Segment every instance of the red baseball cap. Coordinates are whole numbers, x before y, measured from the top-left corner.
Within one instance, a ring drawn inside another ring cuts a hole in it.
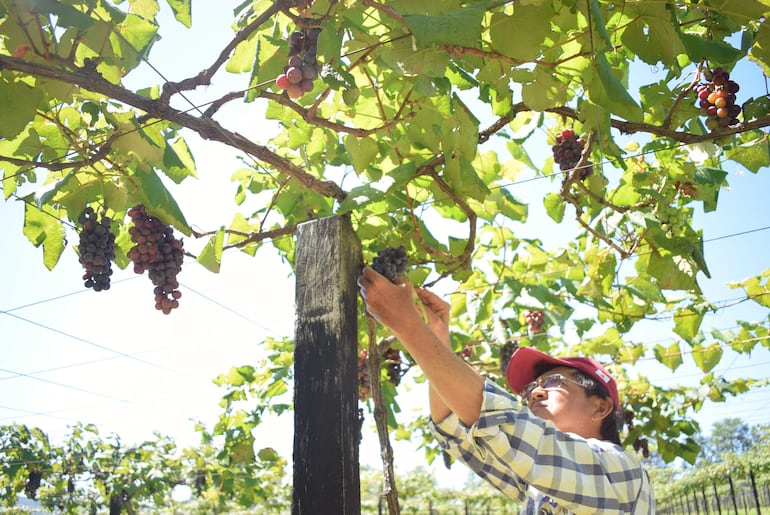
[[[561,366],[572,368],[583,372],[595,380],[606,388],[615,405],[615,410],[620,410],[620,402],[616,382],[603,366],[593,359],[585,357],[577,357],[555,358],[531,347],[520,347],[513,354],[507,366],[507,380],[512,390],[518,394],[523,390],[526,385],[537,379],[536,366],[543,363],[556,367]]]

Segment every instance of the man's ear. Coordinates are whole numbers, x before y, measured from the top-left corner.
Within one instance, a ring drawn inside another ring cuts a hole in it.
[[[592,397],[593,405],[592,419],[597,420],[602,420],[611,413],[614,408],[614,403],[611,398],[602,398],[597,396]]]

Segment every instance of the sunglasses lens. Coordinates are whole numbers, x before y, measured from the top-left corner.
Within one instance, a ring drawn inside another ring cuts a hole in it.
[[[552,375],[546,377],[543,381],[542,388],[547,389],[560,387],[562,383],[562,379],[560,375]]]

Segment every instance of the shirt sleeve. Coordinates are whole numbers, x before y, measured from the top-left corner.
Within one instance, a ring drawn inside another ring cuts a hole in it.
[[[491,381],[486,381],[480,417],[472,426],[467,427],[453,414],[431,427],[435,436],[446,451],[510,498],[527,503],[544,495],[563,508],[574,513],[638,513],[636,503],[643,497],[646,503],[651,491],[648,478],[637,457],[615,444],[594,439],[585,439],[573,434],[560,431],[550,423],[535,416],[514,397]]]

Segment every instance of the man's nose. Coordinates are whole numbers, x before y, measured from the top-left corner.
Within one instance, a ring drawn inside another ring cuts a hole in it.
[[[530,394],[530,398],[536,400],[541,400],[547,398],[548,395],[547,390],[538,385]]]

